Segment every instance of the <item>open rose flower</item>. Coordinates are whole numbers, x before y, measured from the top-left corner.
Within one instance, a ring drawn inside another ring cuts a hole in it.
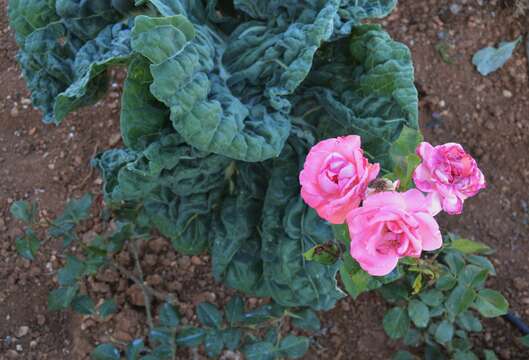
[[[304,168],[301,172],[299,178],[301,185],[301,196],[307,204],[316,210],[320,217],[334,224],[343,224],[347,215],[352,209],[357,208],[365,197],[368,184],[376,178],[380,170],[379,164],[370,164],[363,154],[360,137],[355,135],[333,138],[319,142],[311,149],[305,161]]]
[[[422,142],[417,148],[417,153],[423,162],[418,166],[414,172],[413,177],[416,187],[422,191],[429,193],[432,200],[439,202],[445,212],[452,214],[458,214],[462,213],[463,207],[463,202],[468,198],[475,195],[482,189],[486,187],[486,183],[482,172],[478,167],[476,162],[469,154],[465,152],[461,145],[456,143],[449,143],[433,147],[430,143]]]
[[[430,211],[429,202],[426,196],[415,188],[404,193],[392,192],[382,192],[371,195],[363,202],[363,206],[348,213],[347,220],[351,241],[350,251],[351,255],[365,271],[374,276],[383,276],[388,274],[397,266],[399,258],[408,256],[413,257],[420,257],[422,250],[431,251],[442,247],[442,237],[437,223]]]

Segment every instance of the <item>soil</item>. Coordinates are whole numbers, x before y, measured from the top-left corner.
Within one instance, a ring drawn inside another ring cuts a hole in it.
[[[381,22],[394,37],[410,46],[416,68],[416,84],[420,92],[421,125],[426,139],[432,143],[459,142],[476,157],[487,178],[488,188],[478,196],[466,202],[463,216],[440,218],[443,229],[483,242],[496,249],[493,259],[499,274],[489,285],[502,291],[510,302],[511,310],[529,321],[529,265],[529,196],[527,190],[529,183],[529,101],[528,60],[522,44],[503,68],[485,78],[476,72],[471,62],[472,55],[480,48],[518,37],[529,29],[527,17],[513,16],[513,8],[499,1],[401,0],[396,11]],[[60,211],[68,198],[90,191],[99,195],[101,179],[89,166],[90,158],[100,150],[119,145],[119,104],[121,73],[115,73],[115,81],[108,97],[95,106],[71,115],[59,127],[41,124],[39,111],[33,110],[15,58],[17,49],[7,23],[6,0],[1,0],[0,17],[0,84],[0,140],[0,283],[0,359],[84,359],[95,344],[108,340],[126,341],[144,332],[145,318],[137,289],[117,274],[109,271],[89,281],[86,287],[100,299],[115,296],[119,305],[119,312],[105,322],[68,313],[51,313],[46,310],[47,292],[56,286],[55,271],[62,262],[57,243],[48,243],[35,261],[31,263],[16,256],[14,240],[23,230],[7,211],[12,200],[27,198],[39,202],[41,218],[51,218]],[[309,359],[388,359],[400,345],[386,338],[381,325],[385,304],[376,294],[367,294],[354,301],[345,299],[332,311],[321,315],[324,326],[321,336],[316,336]],[[175,293],[186,321],[194,321],[194,305],[205,300],[222,304],[232,292],[215,283],[210,274],[209,256],[186,257],[175,253],[164,239],[153,239],[141,252],[147,280],[153,287]],[[495,349],[501,359],[529,359],[529,352],[515,340],[521,334],[503,319],[486,320],[486,330],[475,338],[476,347]],[[93,220],[84,225],[83,237],[89,238],[101,230],[101,224]],[[126,267],[130,262],[130,255],[126,251],[119,261]],[[186,350],[179,355],[181,359],[192,358]],[[249,298],[248,303],[254,306],[261,301]]]

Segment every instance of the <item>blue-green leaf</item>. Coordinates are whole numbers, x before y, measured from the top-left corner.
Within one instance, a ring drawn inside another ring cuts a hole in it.
[[[90,355],[92,360],[118,360],[121,358],[120,355],[120,351],[114,346],[110,344],[102,344],[100,345],[99,345],[92,351]]]
[[[501,42],[497,48],[489,47],[484,48],[475,53],[472,60],[477,69],[482,75],[486,76],[502,67],[509,59],[512,55],[517,46],[521,42],[522,38],[521,36],[511,42]]]

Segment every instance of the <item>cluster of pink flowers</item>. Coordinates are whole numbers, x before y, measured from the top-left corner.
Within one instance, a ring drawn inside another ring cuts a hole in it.
[[[398,182],[393,183],[384,179],[377,179],[380,169],[380,164],[370,164],[362,152],[360,136],[353,135],[324,140],[314,146],[306,158],[304,168],[300,174],[301,196],[307,204],[316,210],[319,216],[333,224],[347,223],[351,240],[350,251],[351,255],[365,271],[374,276],[383,276],[389,274],[396,266],[401,257],[420,257],[422,250],[431,251],[442,247],[442,237],[437,223],[434,217],[442,209],[450,214],[458,214],[462,212],[464,200],[475,195],[486,186],[484,177],[475,160],[458,144],[450,143],[434,147],[423,141],[416,150],[421,162],[414,172],[413,179],[417,188],[402,192],[397,192]]]

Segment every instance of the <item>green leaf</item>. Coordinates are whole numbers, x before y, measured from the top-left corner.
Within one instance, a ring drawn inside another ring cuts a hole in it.
[[[120,352],[117,348],[110,344],[101,344],[96,347],[91,353],[91,359],[96,360],[120,360]]]
[[[163,327],[175,328],[179,325],[180,317],[176,309],[169,303],[165,303],[160,306],[158,311],[160,323]]]
[[[430,316],[431,318],[438,317],[444,314],[445,310],[445,309],[444,305],[441,305],[434,307],[430,309]]]
[[[330,227],[332,227],[333,234],[336,241],[342,243],[347,247],[351,246],[350,245],[350,240],[348,226],[345,224],[334,224]]]
[[[416,129],[404,126],[398,139],[391,145],[389,152],[392,160],[394,164],[393,173],[400,181],[400,188],[404,191],[413,187],[412,175],[415,169],[420,163],[420,159],[416,154],[416,149],[417,147],[423,139],[421,133]]]
[[[54,290],[49,293],[48,298],[48,309],[51,311],[55,311],[64,310],[68,308],[72,302],[78,290],[78,286],[62,287]]]
[[[431,289],[420,293],[419,296],[422,302],[426,304],[431,307],[436,307],[440,305],[443,301],[444,300],[444,296],[442,292],[436,289]]]
[[[421,334],[419,331],[413,328],[410,328],[407,333],[403,340],[404,344],[408,346],[415,347],[419,347],[423,341]]]
[[[414,360],[417,358],[407,351],[399,350],[398,352],[393,355],[392,360]]]
[[[228,302],[224,308],[225,312],[225,316],[230,325],[232,326],[236,323],[242,319],[242,315],[244,311],[244,302],[240,296],[233,296]]]
[[[494,265],[486,258],[482,256],[476,255],[470,255],[466,257],[468,261],[473,264],[481,267],[488,270],[490,274],[494,276],[496,275],[496,271]]]
[[[475,265],[466,265],[459,275],[458,279],[458,283],[461,285],[475,288],[479,288],[483,286],[485,282],[489,272],[489,270],[481,268]]]
[[[383,326],[385,331],[390,338],[394,339],[398,339],[404,337],[407,333],[410,325],[410,321],[406,310],[400,307],[394,307],[385,314],[383,321]]]
[[[274,344],[267,342],[257,342],[252,344],[246,345],[243,350],[244,355],[247,360],[272,360],[276,359],[276,355],[279,350],[275,346]]]
[[[21,201],[16,201],[11,204],[10,209],[11,214],[18,220],[22,221],[27,224],[31,224],[35,222],[37,214],[37,209],[36,204],[31,203],[27,201],[19,200]]]
[[[473,306],[483,316],[487,318],[497,317],[503,315],[505,315],[508,311],[508,303],[501,293],[497,291],[489,289],[484,289],[479,291],[476,299]]]
[[[446,273],[442,275],[441,275],[437,281],[435,287],[440,290],[444,291],[451,290],[457,283],[457,279],[450,273]]]
[[[426,328],[429,322],[430,316],[428,308],[423,302],[416,300],[411,300],[408,305],[408,314],[410,318],[413,322],[418,328]]]
[[[230,350],[234,351],[239,348],[241,341],[243,335],[241,329],[232,328],[231,329],[227,329],[222,332],[222,336],[225,346]]]
[[[171,349],[174,345],[174,329],[165,327],[154,327],[149,332],[149,342],[156,344],[160,348],[167,348]],[[170,349],[167,353],[171,353]],[[163,350],[164,353],[168,351]]]
[[[126,351],[126,360],[138,360],[141,353],[145,348],[145,344],[143,340],[144,339],[134,339],[133,341],[128,344]],[[142,360],[145,360],[145,358],[142,358]]]
[[[469,310],[458,315],[456,319],[458,326],[467,331],[478,332],[482,331],[483,328],[481,323],[479,319],[473,315]]]
[[[479,359],[473,352],[469,351],[456,351],[453,356],[454,360],[477,360]]]
[[[478,71],[484,76],[486,76],[502,67],[509,59],[512,55],[517,46],[522,40],[522,36],[521,36],[511,42],[501,42],[497,48],[489,47],[484,48],[475,53],[472,60]]]
[[[483,350],[484,355],[485,359],[486,360],[498,360],[498,358],[495,353],[494,351],[490,350]]]
[[[304,309],[300,311],[291,314],[292,320],[292,325],[302,330],[313,332],[319,331],[321,327],[321,323],[317,315],[313,310],[309,309]]]
[[[219,356],[224,346],[223,333],[219,332],[221,331],[214,330],[205,335],[204,344],[207,356],[211,358],[215,358]]]
[[[197,316],[199,321],[205,326],[216,328],[220,328],[222,321],[222,314],[215,305],[208,303],[200,303],[197,307]]]
[[[452,274],[457,276],[461,271],[465,265],[465,262],[463,257],[461,253],[452,251],[445,253],[443,260],[448,266]]]
[[[454,333],[454,328],[452,323],[446,320],[443,320],[439,325],[436,330],[434,336],[436,341],[441,344],[445,344],[451,341],[453,337]]]
[[[459,285],[451,292],[446,302],[446,307],[449,313],[455,316],[467,310],[474,301],[477,295],[475,291],[471,288]]]
[[[308,350],[310,343],[309,339],[304,336],[299,336],[289,335],[280,342],[279,349],[282,355],[290,359],[298,359],[304,356]]]
[[[340,249],[338,245],[332,242],[328,242],[324,244],[317,245],[309,250],[303,254],[305,260],[310,261],[314,261],[324,265],[330,265],[335,264],[338,260],[340,256]]]
[[[79,295],[81,296],[76,296],[73,300],[71,304],[72,309],[76,312],[83,315],[91,315],[95,313],[95,304],[93,300],[90,296],[86,295]]]
[[[176,344],[180,346],[191,347],[196,347],[200,345],[203,341],[206,333],[202,328],[189,327],[182,330],[176,337]]]
[[[105,318],[113,314],[117,311],[118,306],[115,300],[113,299],[106,299],[98,308],[98,312],[100,317]]]
[[[491,252],[492,250],[490,247],[482,243],[467,239],[462,238],[458,239],[452,240],[451,244],[451,248],[452,248],[465,254],[486,254]]]
[[[85,274],[86,269],[84,263],[82,262],[74,256],[70,255],[67,255],[66,265],[58,270],[58,281],[61,286],[70,286],[75,285],[80,278]]]
[[[32,261],[35,257],[40,249],[41,243],[32,229],[26,229],[24,236],[18,237],[15,241],[15,245],[16,249],[20,256]]]

